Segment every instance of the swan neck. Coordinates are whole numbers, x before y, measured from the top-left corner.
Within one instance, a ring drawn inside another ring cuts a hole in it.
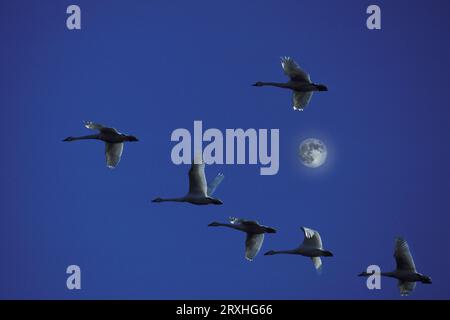
[[[72,140],[79,140],[94,139],[99,139],[99,135],[97,134],[93,134],[95,135],[90,135],[75,137],[72,138]]]
[[[274,254],[293,254],[297,253],[297,250],[282,250],[278,251],[274,251]]]
[[[381,277],[382,276],[389,277],[394,277],[394,272],[380,272]]]
[[[162,198],[161,201],[164,202],[184,202],[186,201],[185,197],[180,197],[182,198]]]
[[[234,229],[238,229],[235,225],[226,223],[219,223],[216,225],[226,227]]]
[[[266,86],[271,86],[283,88],[289,88],[288,84],[284,83],[272,82],[261,82],[261,85]]]

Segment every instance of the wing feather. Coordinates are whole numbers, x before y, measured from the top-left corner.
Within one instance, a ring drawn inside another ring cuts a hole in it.
[[[395,246],[394,258],[395,258],[398,270],[403,270],[407,271],[416,272],[416,268],[411,254],[407,243],[404,239],[400,237],[396,239]]]
[[[315,268],[318,272],[320,272],[322,268],[322,261],[320,257],[312,257],[311,259]]]
[[[120,161],[123,151],[124,144],[122,143],[105,143],[105,151],[107,166],[112,169],[116,167]]]
[[[399,280],[398,282],[398,286],[400,291],[400,294],[403,296],[407,296],[415,289],[416,283],[414,282],[403,281]]]
[[[292,97],[293,101],[293,105],[294,109],[299,110],[303,110],[309,103],[312,97],[313,93],[312,91],[303,92],[295,91],[294,90]]]
[[[246,244],[246,252],[245,256],[247,260],[252,261],[261,249],[264,239],[264,234],[257,234],[247,233]]]
[[[292,58],[288,57],[282,57],[281,60],[282,67],[284,71],[285,74],[293,81],[306,82],[311,83],[310,75],[303,70],[299,67],[299,66]]]
[[[92,122],[93,121],[84,121],[85,127],[92,130],[97,130],[101,132],[113,132],[119,134],[121,134],[114,128],[106,127],[100,124]]]
[[[312,229],[304,227],[303,227],[301,228],[304,234],[304,239],[302,245],[311,248],[319,249],[323,249],[322,241],[319,232]]]
[[[217,187],[220,185],[224,178],[224,175],[221,173],[220,172],[208,186],[207,190],[207,194],[210,196],[212,196],[213,195]]]

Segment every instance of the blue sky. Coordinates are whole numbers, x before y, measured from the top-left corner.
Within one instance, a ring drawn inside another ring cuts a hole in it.
[[[235,1],[20,1],[0,2],[0,133],[4,137],[1,161],[0,244],[0,298],[34,298],[211,299],[216,298],[289,299],[400,299],[395,279],[383,279],[381,291],[369,291],[357,274],[370,264],[379,264],[383,270],[394,269],[393,248],[396,235],[406,237],[419,270],[433,278],[432,286],[419,284],[410,298],[437,299],[448,298],[450,259],[441,252],[449,242],[450,171],[448,87],[449,83],[448,1],[376,1],[382,11],[382,31],[368,31],[365,25],[367,1]],[[176,128],[193,129],[193,120],[202,120],[204,128],[280,128],[280,172],[274,176],[259,176],[259,166],[239,165],[207,166],[206,173],[209,178],[222,171],[226,177],[216,194],[225,205],[200,207],[184,204],[154,204],[149,201],[156,196],[182,196],[187,190],[187,166],[172,165],[170,134]],[[292,111],[290,93],[281,89],[251,87],[254,81],[285,81],[278,57],[292,55],[317,83],[325,83],[330,91],[316,94],[304,113]],[[140,142],[126,144],[123,159],[115,170],[106,169],[102,142],[86,141],[69,144],[60,141],[67,136],[90,134],[82,125],[82,120],[93,120],[137,136]],[[229,216],[255,219],[278,230],[276,235],[267,235],[260,255],[251,263],[244,259],[244,235],[232,230],[207,228],[207,224],[215,220],[223,221]],[[263,257],[265,250],[295,248],[302,240],[300,225],[320,230],[325,246],[336,255],[324,260],[323,274],[317,277],[308,258],[292,256]],[[298,144],[309,137],[322,139],[329,149],[329,161],[319,169],[307,169],[297,160]],[[67,5],[77,3],[82,9],[82,31],[68,31],[65,26]],[[72,263],[82,267],[82,291],[67,291],[65,268]]]

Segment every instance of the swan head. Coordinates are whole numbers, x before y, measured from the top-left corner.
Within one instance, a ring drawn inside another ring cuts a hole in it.
[[[320,84],[316,84],[315,87],[316,87],[318,91],[328,91],[328,89],[326,85]]]
[[[333,253],[330,251],[325,250],[324,252],[323,250],[323,256],[328,257],[333,257]]]
[[[266,255],[273,255],[277,253],[273,250],[271,250],[263,254]]]
[[[270,227],[266,227],[265,230],[266,233],[276,233],[277,232],[276,229]]]
[[[154,199],[153,198],[152,202],[159,203],[159,202],[163,202],[163,199],[159,197]]]
[[[221,224],[217,222],[213,222],[209,224],[208,225],[208,226],[213,227],[220,226]]]
[[[263,86],[263,82],[257,81],[259,82],[254,83],[253,86],[255,86],[259,87]]]
[[[432,280],[431,277],[426,276],[424,275],[420,275],[420,281],[425,284],[432,284]]]
[[[68,137],[63,140],[61,141],[72,141],[75,139],[72,137]]]
[[[126,136],[126,141],[133,142],[139,141],[135,136],[129,135],[130,136]]]
[[[224,203],[219,199],[213,198],[209,198],[210,202],[215,205],[221,205]]]

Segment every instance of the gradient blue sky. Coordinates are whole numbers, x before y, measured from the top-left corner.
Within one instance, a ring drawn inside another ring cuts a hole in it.
[[[450,238],[449,99],[449,2],[444,0],[424,1],[123,1],[0,1],[0,131],[2,135],[0,225],[0,298],[142,298],[361,299],[399,299],[395,279],[382,280],[382,291],[367,291],[364,280],[355,276],[370,264],[378,264],[385,270],[394,268],[393,249],[395,235],[401,235],[408,239],[418,270],[433,277],[433,285],[419,284],[410,298],[450,298],[450,258],[445,255]],[[192,128],[194,120],[203,120],[204,128],[280,128],[280,170],[277,176],[259,176],[259,166],[208,166],[207,177],[222,172],[227,176],[217,193],[225,205],[197,207],[185,204],[151,204],[150,199],[160,195],[183,195],[187,188],[187,166],[174,166],[170,160],[170,133],[177,128]],[[251,87],[254,80],[285,81],[278,58],[285,55],[293,56],[316,82],[326,83],[331,91],[315,95],[306,112],[293,112],[289,93],[280,89]],[[82,126],[82,119],[108,124],[140,138],[138,143],[126,144],[123,160],[115,171],[105,168],[102,142],[90,141],[68,144],[60,141],[67,136],[89,134]],[[245,235],[232,230],[207,228],[207,224],[230,216],[250,218],[279,229],[277,234],[267,236],[261,254],[251,263],[243,259]],[[309,259],[295,256],[264,257],[265,250],[294,248],[302,240],[301,225],[320,230],[325,245],[336,257],[324,259],[323,275],[316,275]],[[317,171],[302,167],[297,158],[298,144],[309,136],[321,139],[329,146],[329,162]],[[65,26],[66,6],[75,3],[82,8],[82,31],[68,31]],[[368,31],[365,25],[367,5],[376,3],[382,7],[382,31]],[[72,263],[82,268],[82,291],[67,291],[65,268]]]

